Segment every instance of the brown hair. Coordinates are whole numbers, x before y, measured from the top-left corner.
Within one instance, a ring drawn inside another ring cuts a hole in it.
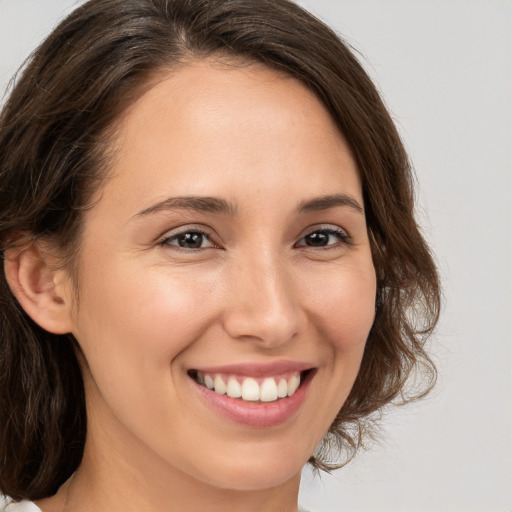
[[[394,399],[409,400],[426,394],[435,380],[435,367],[422,347],[437,322],[440,301],[438,277],[433,260],[413,217],[412,175],[408,159],[393,122],[373,84],[351,52],[331,29],[289,0],[90,0],[65,19],[33,54],[0,114],[0,250],[18,243],[17,233],[51,240],[68,254],[68,266],[79,253],[82,213],[108,171],[108,129],[156,71],[174,69],[190,60],[218,54],[264,65],[295,77],[314,91],[329,110],[352,149],[362,180],[367,223],[378,282],[375,318],[355,385],[327,434],[325,447],[335,445],[349,457],[359,446],[376,412]],[[86,416],[84,390],[73,337],[50,334],[36,325],[21,308],[8,286],[4,273],[0,273],[0,491],[15,498],[37,499],[53,494],[81,462],[86,430]],[[418,369],[422,383],[406,396],[406,381]],[[309,462],[323,469],[331,469],[327,450]]]

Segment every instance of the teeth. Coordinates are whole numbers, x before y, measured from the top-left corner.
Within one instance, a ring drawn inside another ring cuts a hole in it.
[[[300,373],[296,372],[290,375],[287,380],[285,377],[276,378],[268,377],[259,382],[255,378],[249,377],[242,378],[241,382],[234,376],[229,377],[218,374],[214,375],[197,372],[196,378],[197,382],[221,395],[227,394],[230,398],[240,398],[245,401],[253,401],[270,402],[293,395],[297,390],[300,385]]]
[[[207,388],[212,389],[214,388],[214,382],[213,378],[209,375],[204,375],[202,379],[203,381],[204,379],[204,383]],[[198,373],[198,377],[200,374],[202,377],[203,373],[202,375],[199,371]],[[202,380],[198,379],[198,382],[201,383],[201,381]]]
[[[277,400],[278,397],[276,381],[272,378],[266,378],[263,382],[261,386],[260,393],[260,400],[264,402],[269,402]]]
[[[225,394],[226,392],[226,386],[221,376],[220,375],[216,375],[214,379],[214,382],[215,392],[219,394]]]
[[[287,389],[288,396],[290,396],[294,394],[298,388],[300,384],[300,379],[299,375],[295,374],[289,379],[288,384],[288,391]]]
[[[277,395],[279,398],[283,398],[288,396],[288,383],[285,378],[281,378],[277,386]]]
[[[238,398],[242,397],[242,388],[241,386],[236,379],[233,376],[229,378],[228,383],[226,390],[226,393],[229,397],[234,398]]]
[[[258,383],[255,379],[251,378],[245,378],[243,382],[241,387],[242,393],[242,399],[248,401],[259,401],[260,396],[260,389]]]

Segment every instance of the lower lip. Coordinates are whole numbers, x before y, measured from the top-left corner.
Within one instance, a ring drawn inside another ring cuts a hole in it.
[[[303,383],[292,396],[284,398],[271,402],[253,402],[232,398],[225,395],[221,395],[201,385],[191,378],[191,380],[197,390],[206,403],[222,415],[235,422],[246,426],[257,427],[267,427],[276,426],[284,423],[291,419],[297,412],[304,401],[310,383],[313,377],[314,372],[310,371],[307,375]]]

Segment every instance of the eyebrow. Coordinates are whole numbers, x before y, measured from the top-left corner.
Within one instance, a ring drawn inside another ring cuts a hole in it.
[[[363,214],[364,210],[361,204],[354,198],[345,194],[334,194],[314,198],[310,200],[304,201],[299,205],[298,210],[300,212],[322,211],[337,206],[344,206],[353,209],[359,213]]]
[[[170,197],[138,212],[134,217],[142,217],[150,214],[177,208],[180,209],[187,209],[211,213],[216,213],[231,216],[235,216],[237,211],[236,205],[226,200],[220,198],[204,196],[185,196],[181,197]],[[320,211],[339,206],[343,206],[351,208],[360,213],[364,212],[363,208],[355,198],[345,194],[333,194],[314,198],[300,203],[297,209],[299,213],[305,213],[315,211]]]
[[[219,198],[204,196],[186,196],[182,197],[170,197],[138,212],[135,217],[139,217],[158,212],[176,208],[181,209],[189,209],[203,212],[225,214],[225,215],[234,216],[236,212],[236,206],[228,201]]]

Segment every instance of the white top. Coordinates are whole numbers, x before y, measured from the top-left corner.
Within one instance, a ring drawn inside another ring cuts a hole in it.
[[[40,508],[38,507],[32,502],[25,500],[18,502],[14,502],[9,498],[0,496],[0,512],[42,512]]]
[[[0,512],[42,512],[40,508],[38,507],[32,502],[26,500],[19,502],[12,502],[10,498],[2,497],[0,495]],[[307,511],[299,506],[299,512],[307,512]]]

